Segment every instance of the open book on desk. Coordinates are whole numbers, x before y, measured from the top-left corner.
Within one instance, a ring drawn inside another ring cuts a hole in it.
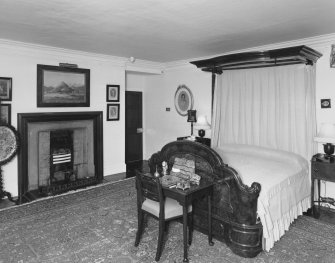
[[[177,184],[183,181],[184,181],[184,180],[177,176],[173,175],[166,175],[162,177],[161,180],[162,185],[166,187],[170,187],[177,186]]]
[[[177,188],[183,190],[189,189],[190,187],[190,180],[185,180],[177,176],[173,175],[166,175],[161,178],[161,180],[162,186],[172,188]]]
[[[161,182],[163,186],[168,187],[176,187],[184,190],[190,188],[190,184],[193,183],[191,184],[199,185],[200,180],[201,178],[200,176],[196,174],[192,174],[191,177],[192,178],[186,177],[185,176],[185,175],[178,173],[174,173],[172,174],[163,176],[161,179]]]

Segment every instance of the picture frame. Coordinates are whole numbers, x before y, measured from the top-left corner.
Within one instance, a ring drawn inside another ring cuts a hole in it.
[[[106,115],[107,117],[107,121],[118,121],[120,117],[120,105],[118,104],[107,104],[107,111]]]
[[[0,106],[0,123],[2,124],[11,125],[11,104],[7,104],[1,103]]]
[[[176,91],[174,100],[175,106],[176,109],[179,115],[183,116],[187,116],[188,112],[188,110],[192,110],[194,101],[193,100],[193,95],[190,89],[185,85],[179,85]]]
[[[331,45],[330,58],[330,68],[335,68],[335,44],[333,44]]]
[[[12,99],[12,78],[6,77],[0,77],[0,100],[3,101],[11,101]]]
[[[37,107],[90,107],[90,69],[77,68],[63,67],[37,64]]]
[[[120,85],[112,85],[108,84],[107,86],[106,84],[106,101],[109,102],[119,102],[120,98]]]
[[[321,99],[321,108],[331,108],[331,99]]]

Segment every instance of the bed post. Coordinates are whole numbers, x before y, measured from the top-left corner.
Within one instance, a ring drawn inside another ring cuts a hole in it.
[[[211,92],[212,90],[211,105],[211,111],[213,117],[213,108],[214,104],[213,106],[214,98],[215,86],[216,76],[215,71],[215,67],[213,67],[212,70],[212,88]]]

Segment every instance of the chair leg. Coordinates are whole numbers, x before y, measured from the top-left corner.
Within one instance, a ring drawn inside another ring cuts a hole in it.
[[[155,260],[158,261],[159,261],[162,252],[163,244],[164,241],[163,240],[165,228],[165,223],[164,219],[160,219],[159,222],[159,234],[158,239],[157,250]]]
[[[142,210],[138,210],[138,229],[136,234],[135,245],[136,248],[139,244],[141,236],[143,232],[144,224],[144,214]]]
[[[191,245],[193,236],[193,212],[190,212],[188,216],[189,216],[189,224],[188,222],[189,230],[189,236],[188,241],[189,245]]]

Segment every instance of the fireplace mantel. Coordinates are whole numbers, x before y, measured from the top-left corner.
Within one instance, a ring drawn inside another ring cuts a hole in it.
[[[32,133],[39,134],[45,131],[41,128],[41,130],[32,127],[44,127],[50,125],[50,129],[56,129],[77,128],[82,124],[89,122],[91,125],[89,126],[91,136],[93,141],[91,149],[93,152],[89,153],[92,157],[91,161],[94,166],[92,175],[88,181],[83,184],[78,184],[75,189],[88,185],[100,183],[103,179],[103,126],[102,111],[90,111],[86,112],[54,112],[32,113],[18,113],[18,132],[21,138],[21,149],[18,155],[18,181],[19,203],[29,202],[37,198],[36,191],[32,191],[29,187],[29,176],[39,177],[39,174],[35,174],[35,171],[31,169],[32,164],[29,167],[29,162],[32,158],[32,148],[38,148],[38,146],[32,146]]]

